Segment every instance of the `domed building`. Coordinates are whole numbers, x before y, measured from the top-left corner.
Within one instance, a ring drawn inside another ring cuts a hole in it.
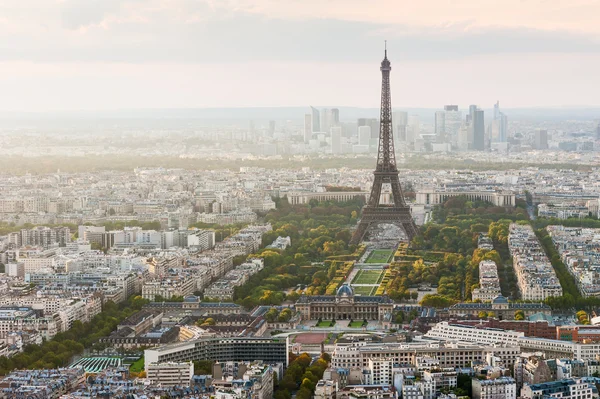
[[[327,295],[316,295],[312,296],[302,295],[295,304],[296,309],[304,320],[316,320],[320,319],[325,320],[369,320],[390,321],[394,303],[388,296],[363,296],[359,294],[355,294],[353,289],[348,283],[344,283],[339,287],[335,296]]]
[[[343,284],[338,288],[336,296],[339,297],[353,297],[354,295],[354,291],[350,285],[346,283]]]

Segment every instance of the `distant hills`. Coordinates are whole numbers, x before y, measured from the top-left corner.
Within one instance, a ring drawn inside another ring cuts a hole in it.
[[[303,115],[309,112],[309,105],[305,107],[251,107],[229,108],[189,108],[167,109],[134,109],[91,111],[66,111],[42,113],[10,112],[0,112],[0,123],[12,120],[55,120],[67,120],[98,119],[140,119],[144,120],[155,119],[200,119],[204,120],[240,122],[244,120],[258,122],[272,120],[281,121],[285,120],[302,121]],[[503,112],[512,120],[566,120],[570,119],[587,120],[600,119],[600,107],[565,107],[561,108],[502,108]],[[378,117],[380,109],[374,108],[319,106],[315,108],[339,108],[341,121],[351,121],[357,118],[368,117]],[[394,110],[401,110],[413,114],[419,115],[423,122],[429,123],[433,121],[435,112],[444,108],[407,108],[395,107]],[[461,109],[465,115],[468,111],[468,104],[461,104]],[[487,118],[491,117],[492,108],[484,108]]]

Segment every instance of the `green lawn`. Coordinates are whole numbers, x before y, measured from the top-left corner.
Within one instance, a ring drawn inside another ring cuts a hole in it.
[[[130,365],[130,372],[141,372],[144,368],[144,358],[142,355],[142,357]]]
[[[377,287],[361,286],[354,286],[352,287],[353,289],[355,294],[359,294],[365,296],[373,296],[376,291]]]
[[[334,322],[333,324],[331,320],[322,320],[322,321],[317,323],[316,327],[332,327],[336,324]]]
[[[361,328],[363,323],[362,319],[361,321],[354,321],[348,325],[350,326],[348,327],[355,328]]]
[[[352,284],[378,284],[381,280],[385,270],[360,270],[353,279]]]
[[[389,249],[375,249],[370,253],[365,262],[368,263],[388,263],[391,261],[394,251],[395,250]]]

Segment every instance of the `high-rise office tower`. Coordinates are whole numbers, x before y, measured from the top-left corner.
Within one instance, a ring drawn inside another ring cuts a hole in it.
[[[371,137],[374,138],[378,138],[379,136],[379,128],[380,126],[379,119],[375,118],[359,118],[357,122],[358,126],[358,127],[365,126],[369,126],[371,130]]]
[[[332,127],[340,125],[339,116],[339,109],[335,108],[330,109],[322,109],[320,112],[320,129],[324,132],[329,132]]]
[[[392,120],[394,124],[394,140],[397,142],[406,141],[406,132],[408,121],[408,113],[403,111],[394,111],[392,114]],[[400,147],[402,146],[397,146]]]
[[[304,143],[308,143],[312,137],[312,128],[313,130],[312,121],[312,114],[305,114],[304,117]]]
[[[358,136],[359,140],[358,140],[360,145],[366,145],[366,146],[370,145],[371,135],[372,134],[370,126],[359,126],[358,129]]]
[[[331,122],[331,110],[326,108],[320,110],[320,128],[322,132],[330,132],[330,129],[332,125]]]
[[[439,143],[445,143],[446,141],[445,117],[445,112],[443,111],[436,111],[435,114],[435,121],[434,132],[436,136],[436,142]]]
[[[451,143],[454,147],[458,147],[458,141],[459,131],[461,127],[462,123],[462,114],[459,110],[457,105],[446,105],[444,108],[445,120],[445,124],[446,138],[447,142]]]
[[[320,122],[320,114],[319,110],[311,106],[311,110],[312,128],[312,132],[319,132],[321,131]]]
[[[478,108],[477,105],[470,105],[469,108],[469,112],[470,120],[473,120],[473,117],[475,112]]]
[[[599,140],[600,140],[600,121],[598,121],[598,124],[596,128],[596,139]]]
[[[499,104],[499,100],[494,106],[494,117],[491,126],[491,142],[507,142],[508,119],[506,115],[500,111]]]
[[[404,111],[394,111],[392,115],[393,115],[393,121],[395,125],[401,125],[406,126],[408,123],[408,113]]]
[[[342,133],[343,137],[349,138],[352,137],[357,137],[358,135],[358,128],[356,124],[357,123],[349,122],[340,122],[340,126],[342,127]]]
[[[548,149],[548,135],[547,130],[539,129],[535,130],[534,145],[535,149],[542,150]]]
[[[339,126],[340,124],[340,116],[339,109],[337,108],[333,108],[330,110],[331,114],[331,122],[332,126]]]
[[[410,143],[414,143],[418,139],[420,138],[420,121],[418,115],[409,115],[408,118],[406,134],[406,141]]]
[[[341,136],[342,138],[342,130],[341,126],[333,126],[335,127],[331,127],[331,153],[334,154],[340,154],[342,151]]]
[[[469,108],[470,124],[472,131],[472,149],[478,151],[485,151],[485,130],[484,111],[480,109],[475,105],[471,105]]]
[[[459,129],[457,134],[457,138],[456,147],[461,151],[467,151],[471,146],[471,142],[470,133],[472,132],[470,124],[464,122]]]
[[[275,129],[275,123],[277,123],[273,120],[269,121],[269,137],[274,137]]]

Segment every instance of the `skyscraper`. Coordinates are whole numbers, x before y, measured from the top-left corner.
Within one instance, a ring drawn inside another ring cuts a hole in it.
[[[494,118],[492,122],[491,129],[491,142],[506,142],[507,138],[508,120],[506,115],[500,111],[499,104],[499,100],[494,106]]]
[[[326,108],[320,110],[320,128],[322,132],[330,132],[330,129],[332,125],[331,122],[331,110]]]
[[[331,127],[331,153],[334,154],[340,154],[342,151],[341,136],[342,138],[342,130],[341,126],[333,126],[335,127]]]
[[[547,130],[539,129],[535,130],[534,145],[535,149],[542,150],[548,149],[548,135]]]
[[[458,147],[458,140],[459,133],[462,123],[462,114],[459,110],[457,105],[447,105],[444,107],[445,119],[445,126],[446,138],[447,142],[451,143],[453,147]]]
[[[269,137],[274,137],[276,122],[274,120],[270,120],[272,121],[269,121]]]
[[[407,124],[408,123],[406,131],[406,141],[414,145],[415,140],[420,139],[420,121],[418,115],[409,115]]]
[[[474,114],[478,107],[476,106],[478,105],[470,105],[469,108],[469,113],[470,119],[468,120],[472,121],[474,116]]]
[[[304,117],[304,143],[308,143],[312,137],[312,128],[313,130],[312,123],[312,114],[305,114]]]
[[[404,111],[394,111],[393,114],[393,121],[395,125],[401,125],[406,126],[408,121],[408,113]]]
[[[368,146],[370,145],[371,135],[371,130],[370,126],[359,126],[358,129],[358,133],[359,145],[364,145]]]
[[[472,149],[478,151],[485,151],[485,130],[484,111],[480,109],[475,105],[469,106],[470,126],[472,130]]]
[[[320,114],[319,110],[311,106],[311,113],[312,127],[312,131],[313,133],[322,131],[321,130],[320,123]]]
[[[598,124],[596,128],[596,139],[599,140],[600,140],[600,121],[598,121]]]
[[[371,130],[371,137],[374,138],[378,138],[379,136],[379,130],[380,124],[378,119],[376,118],[359,118],[357,122],[359,128],[362,126],[369,126]]]
[[[339,126],[340,124],[340,116],[339,109],[337,108],[333,108],[329,111],[331,111],[331,122],[332,126]]]
[[[445,112],[443,111],[436,111],[435,114],[435,123],[434,132],[436,136],[436,142],[439,143],[445,143],[446,141],[445,117]]]
[[[471,146],[471,142],[472,138],[470,138],[471,128],[470,124],[465,121],[461,126],[457,134],[456,147],[461,151],[467,151]]]
[[[407,112],[401,111],[394,111],[393,113],[392,120],[394,124],[394,140],[397,142],[406,141],[406,132],[408,121],[408,116]]]

